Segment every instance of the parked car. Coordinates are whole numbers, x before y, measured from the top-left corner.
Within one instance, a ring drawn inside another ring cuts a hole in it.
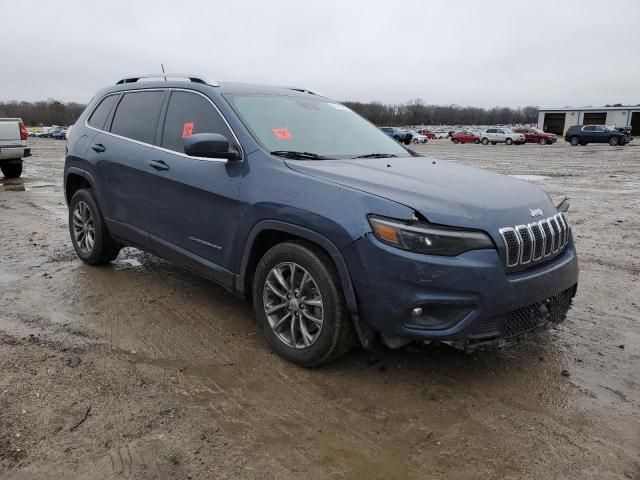
[[[554,134],[545,132],[539,129],[535,128],[514,128],[513,132],[524,134],[526,143],[537,143],[543,145],[556,143],[558,137]]]
[[[415,143],[427,143],[429,139],[428,138],[427,136],[420,133],[416,131],[411,131],[408,133],[411,133],[412,137],[412,142]]]
[[[574,125],[569,128],[565,135],[565,140],[574,146],[581,145],[585,145],[589,143],[608,143],[613,146],[626,144],[627,138],[626,134],[619,131],[614,128],[604,125]]]
[[[126,78],[98,92],[69,133],[64,170],[64,187],[72,245],[80,259],[91,265],[109,263],[124,245],[135,245],[199,273],[252,301],[261,330],[270,346],[281,356],[306,367],[326,363],[348,352],[356,336],[366,348],[380,342],[394,348],[412,341],[441,341],[469,350],[515,342],[564,320],[577,288],[578,266],[572,234],[565,215],[566,202],[556,207],[546,192],[535,184],[453,162],[427,159],[405,148],[345,106],[306,90],[211,82],[189,75],[190,82],[170,80],[137,82],[141,77]]]
[[[399,142],[407,145],[411,143],[412,137],[411,133],[408,132],[401,128],[393,127],[381,127],[380,129],[389,136]]]
[[[452,133],[451,140],[454,143],[476,143],[476,144],[480,143],[480,137],[472,132],[470,131],[460,131],[453,134]]]
[[[28,132],[23,122],[20,118],[0,118],[0,168],[5,178],[17,178],[22,174],[23,164],[23,158],[29,157],[32,154],[28,144]]]
[[[418,130],[418,133],[426,137],[427,137],[428,140],[436,139],[437,138],[435,133],[427,129],[422,129]]]
[[[67,129],[63,128],[58,128],[51,132],[50,137],[53,139],[63,140],[66,139],[67,133]]]
[[[514,132],[510,128],[502,127],[492,127],[484,130],[480,136],[482,145],[490,143],[494,145],[497,143],[506,143],[507,145],[516,144],[521,144],[525,143],[525,137],[523,134]]]

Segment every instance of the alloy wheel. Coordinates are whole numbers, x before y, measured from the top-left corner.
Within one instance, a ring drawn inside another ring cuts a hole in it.
[[[93,215],[87,203],[83,201],[79,201],[74,208],[73,217],[73,231],[75,240],[78,247],[82,252],[87,255],[91,253],[95,244],[95,227]]]
[[[310,347],[318,338],[322,330],[324,315],[324,306],[322,296],[316,282],[309,272],[299,265],[291,262],[277,264],[268,274],[263,289],[263,297],[264,311],[269,324],[278,339],[291,348],[302,349]]]

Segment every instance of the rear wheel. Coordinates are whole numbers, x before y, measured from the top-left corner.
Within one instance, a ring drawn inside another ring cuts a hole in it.
[[[480,139],[476,138],[475,140],[474,138],[474,143],[477,144],[479,144],[480,143]]]
[[[455,139],[452,140],[454,144],[458,144],[459,142],[459,140]]]
[[[484,145],[488,145],[489,143],[489,142],[488,138],[484,137],[481,142]]]
[[[619,143],[619,139],[617,136],[613,136],[609,138],[608,143],[612,146],[617,146],[620,142]]]
[[[306,367],[312,367],[335,360],[349,351],[354,339],[354,331],[336,270],[330,258],[314,245],[300,241],[293,241],[276,245],[263,256],[257,267],[253,285],[253,303],[258,321],[269,345],[283,358]]]
[[[496,145],[497,142],[491,142],[491,145]]]
[[[580,144],[580,141],[578,137],[576,136],[572,136],[570,139],[570,143],[572,146],[576,146]]]
[[[17,162],[13,163],[9,163],[1,165],[0,168],[5,178],[17,178],[21,176],[22,170],[22,162]]]
[[[120,247],[109,235],[101,213],[90,189],[79,189],[72,197],[69,207],[69,226],[72,243],[77,254],[86,264],[95,265],[108,263],[117,257]]]

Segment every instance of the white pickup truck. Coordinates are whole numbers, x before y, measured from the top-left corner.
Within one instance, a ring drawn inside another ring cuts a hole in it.
[[[20,176],[22,172],[22,168],[23,158],[27,157],[31,155],[28,143],[28,133],[24,124],[20,118],[0,118],[0,169],[6,178],[15,178]]]

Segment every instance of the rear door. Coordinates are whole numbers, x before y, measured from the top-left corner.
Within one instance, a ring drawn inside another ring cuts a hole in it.
[[[209,98],[197,92],[184,90],[173,90],[170,95],[161,131],[160,148],[153,152],[153,159],[160,168],[147,169],[147,180],[148,192],[152,199],[147,214],[149,231],[156,250],[168,258],[176,255],[176,260],[187,264],[197,271],[203,264],[206,268],[202,273],[223,276],[217,280],[224,282],[228,272],[233,271],[234,240],[241,209],[238,199],[242,175],[242,162],[187,156],[184,152],[184,141],[190,135],[200,133],[218,133],[224,135],[240,151],[240,147],[229,127],[217,108]]]
[[[138,245],[147,247],[149,242],[148,234],[150,199],[147,179],[151,169],[149,162],[152,158],[160,115],[166,91],[161,89],[126,92],[120,97],[114,112],[110,115],[105,126],[106,132],[100,132],[94,137],[90,148],[93,152],[101,195],[102,205],[109,229],[113,234]]]

